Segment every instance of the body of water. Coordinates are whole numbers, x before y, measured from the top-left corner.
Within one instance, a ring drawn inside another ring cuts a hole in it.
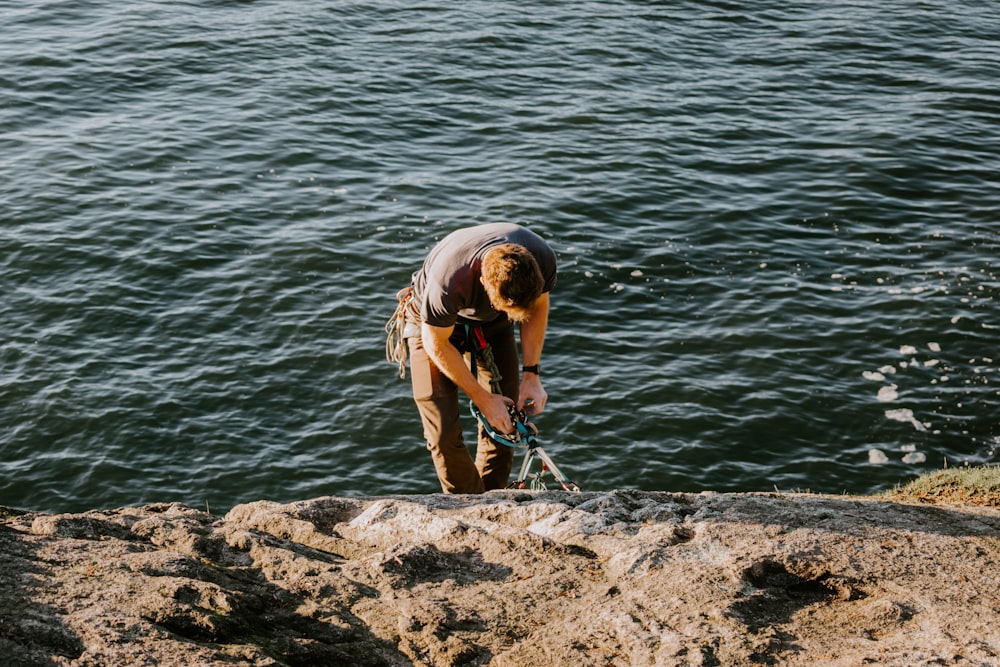
[[[436,241],[457,227],[495,221],[523,223],[548,239],[559,255],[560,271],[543,361],[550,408],[537,421],[544,447],[583,489],[873,492],[941,467],[1000,461],[1000,92],[1000,15],[986,2],[562,2],[367,3],[285,0],[116,3],[30,0],[0,5],[0,505],[71,511],[170,500],[219,511],[249,500],[439,491],[408,388],[384,360],[382,327],[395,305],[394,296]]]

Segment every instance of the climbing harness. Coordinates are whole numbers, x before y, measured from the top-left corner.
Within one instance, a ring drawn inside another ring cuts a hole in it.
[[[408,286],[397,293],[398,306],[392,316],[385,325],[386,339],[386,358],[387,362],[397,365],[400,379],[406,379],[406,364],[408,348],[406,340],[414,332],[407,329],[415,326],[420,320],[419,306],[414,297],[412,286]]]
[[[482,426],[487,436],[496,443],[515,448],[526,447],[525,452],[517,479],[507,487],[513,489],[546,490],[545,476],[550,473],[566,492],[581,492],[580,487],[568,479],[559,469],[537,442],[538,428],[528,421],[527,413],[523,410],[517,410],[515,406],[508,404],[508,411],[515,430],[508,434],[502,434],[492,427],[474,402],[470,400],[471,411]],[[495,393],[500,393],[500,384],[501,378],[490,347],[485,338],[480,327],[467,325],[467,335],[470,345],[472,375],[477,376],[477,366],[476,355],[479,354],[484,364],[491,374],[491,390]],[[536,472],[532,472],[531,467],[536,458],[540,461],[540,469]],[[530,398],[526,405],[531,405]]]

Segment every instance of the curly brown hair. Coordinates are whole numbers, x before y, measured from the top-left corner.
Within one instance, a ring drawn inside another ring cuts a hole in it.
[[[542,293],[544,280],[541,270],[534,256],[524,247],[516,244],[508,243],[491,248],[483,258],[481,267],[482,283],[494,307],[504,312],[512,319],[518,321],[525,319],[532,305]]]

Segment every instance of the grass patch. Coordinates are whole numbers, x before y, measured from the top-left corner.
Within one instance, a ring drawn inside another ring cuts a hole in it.
[[[1000,466],[979,466],[961,468],[947,469],[923,475],[908,483],[879,495],[891,500],[905,502],[938,503],[962,503],[992,507],[1000,507]]]

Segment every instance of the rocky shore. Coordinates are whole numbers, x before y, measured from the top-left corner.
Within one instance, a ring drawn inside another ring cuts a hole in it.
[[[661,665],[1000,665],[1000,509],[966,504],[914,504],[883,499],[792,494],[681,494],[628,491],[581,493],[504,491],[477,497],[442,496],[322,498],[285,505],[263,501],[237,506],[221,518],[174,503],[74,514],[48,514],[0,508],[0,661],[5,665],[137,666],[254,665],[628,666]]]

